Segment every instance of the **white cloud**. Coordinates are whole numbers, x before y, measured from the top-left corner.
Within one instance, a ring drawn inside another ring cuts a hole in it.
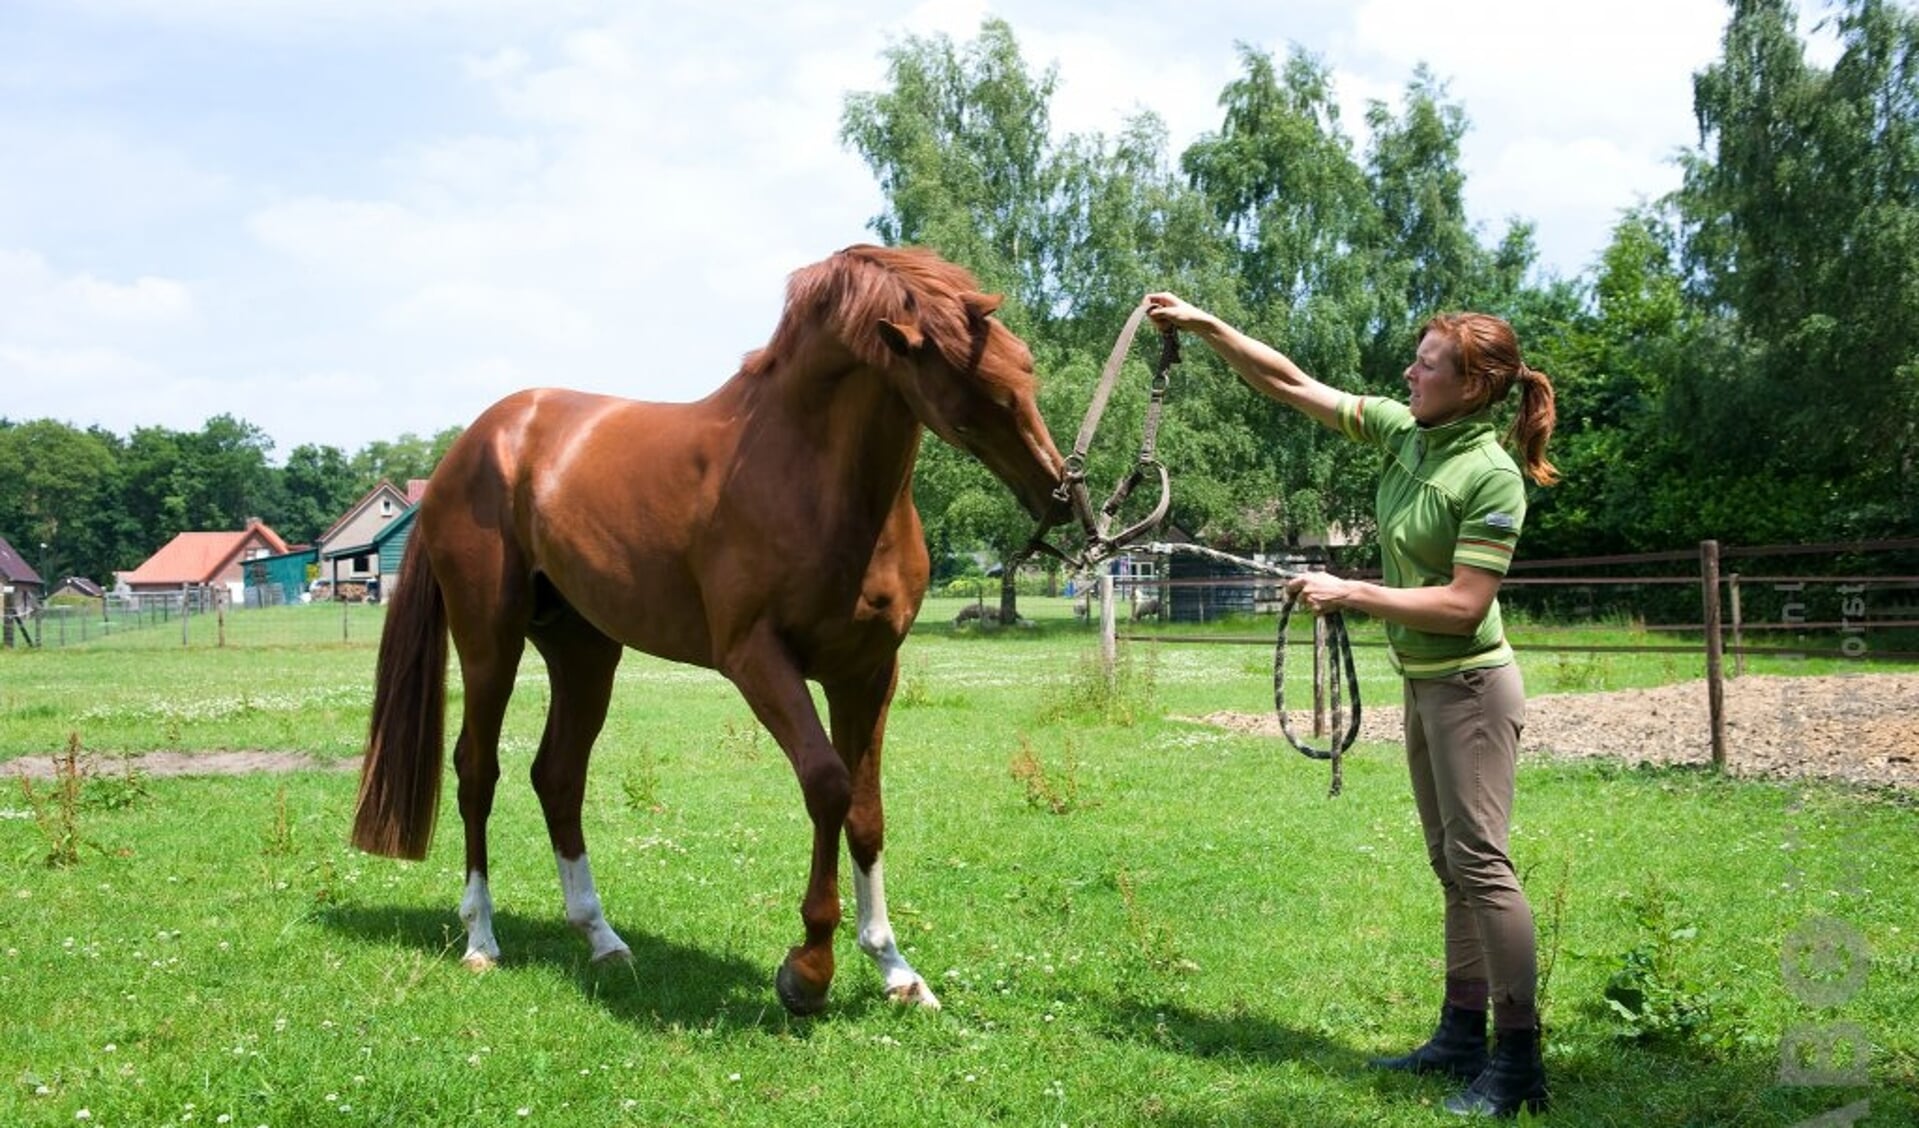
[[[1431,19],[1431,7],[1416,0],[1369,0],[1356,11],[1353,27],[1354,60],[1402,77],[1386,101],[1395,107],[1414,64],[1424,61],[1466,111],[1471,129],[1462,145],[1469,209],[1494,236],[1511,216],[1533,220],[1547,265],[1568,276],[1595,262],[1620,211],[1677,187],[1676,151],[1697,141],[1691,111],[1693,74],[1716,59],[1727,12],[1720,4],[1645,0],[1618,0],[1609,4],[1541,3],[1536,0],[1462,0],[1447,7],[1445,19]]]
[[[67,125],[19,120],[16,114],[0,114],[0,153],[9,154],[7,174],[0,176],[0,246],[17,246],[64,235],[129,237],[125,234],[187,213],[216,208],[231,199],[232,186],[225,176],[200,166],[179,148],[113,129],[78,123]]]
[[[446,332],[494,336],[503,333],[527,337],[544,344],[576,349],[592,343],[594,319],[558,296],[540,290],[455,282],[432,284],[408,298],[386,316],[387,324],[416,332]]]
[[[14,419],[55,418],[83,428],[112,417],[110,428],[125,435],[138,426],[177,419],[182,404],[205,405],[205,388],[183,382],[160,365],[129,351],[114,347],[73,344],[38,345],[0,338],[0,380],[9,388],[4,414]],[[205,410],[200,419],[219,413],[218,409]]]
[[[37,252],[0,250],[0,340],[48,342],[65,340],[94,341],[122,332],[175,328],[193,323],[196,315],[193,292],[185,282],[147,275],[123,283],[84,272],[60,277]]]
[[[342,276],[381,288],[486,271],[501,263],[573,246],[579,239],[578,218],[540,203],[484,201],[479,208],[422,209],[387,200],[343,200],[310,197],[268,206],[249,218],[248,226],[265,247],[287,255],[301,265],[325,268]]]
[[[0,369],[8,373],[7,385],[27,395],[64,398],[105,387],[123,391],[150,385],[159,372],[151,366],[111,348],[91,347],[42,348],[7,343],[0,345]]]
[[[129,284],[120,284],[81,274],[63,283],[55,296],[56,304],[71,304],[77,314],[88,318],[130,324],[161,325],[182,323],[193,318],[193,302],[190,290],[185,284],[171,279],[142,277]]]
[[[605,0],[81,0],[38,7],[32,40],[11,34],[14,8],[0,4],[0,152],[33,173],[0,180],[1,375],[85,386],[102,425],[193,427],[220,410],[255,421],[287,449],[306,441],[346,447],[465,422],[499,396],[525,384],[562,384],[659,399],[689,399],[717,385],[772,331],[789,272],[869,233],[883,200],[865,167],[838,139],[845,95],[884,86],[884,49],[911,34],[971,42],[989,11],[1007,17],[1034,74],[1057,62],[1056,130],[1113,135],[1142,108],[1166,120],[1174,153],[1219,123],[1218,95],[1241,71],[1236,41],[1283,56],[1297,42],[1332,70],[1347,132],[1359,136],[1368,99],[1396,104],[1417,60],[1430,63],[1474,122],[1464,148],[1472,213],[1496,230],[1510,214],[1533,219],[1550,263],[1570,275],[1596,256],[1618,211],[1677,183],[1668,156],[1691,139],[1690,74],[1717,54],[1721,0],[1621,0],[1613,4],[1460,0],[1440,10],[1418,0],[1205,0],[1171,9],[1150,1],[937,0],[906,7],[847,0],[749,7]]]

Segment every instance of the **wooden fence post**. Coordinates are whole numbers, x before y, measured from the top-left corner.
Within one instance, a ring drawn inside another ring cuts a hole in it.
[[[1723,665],[1721,630],[1719,552],[1718,541],[1709,539],[1700,543],[1702,590],[1704,605],[1706,665],[1712,760],[1715,770],[1723,772],[1726,764]]]
[[[1103,565],[1098,580],[1098,590],[1100,606],[1100,632],[1102,665],[1109,689],[1117,685],[1117,650],[1114,582],[1110,569]]]
[[[1740,584],[1739,573],[1728,573],[1728,590],[1730,602],[1731,630],[1735,677],[1743,677],[1745,673],[1745,664],[1743,634],[1743,619],[1741,607]]]

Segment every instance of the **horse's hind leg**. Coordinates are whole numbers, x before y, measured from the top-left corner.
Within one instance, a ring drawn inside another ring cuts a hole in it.
[[[629,957],[629,947],[606,922],[588,861],[581,822],[581,812],[590,753],[608,711],[615,670],[623,654],[622,647],[568,610],[533,627],[532,638],[547,664],[552,695],[542,741],[532,767],[532,783],[542,805],[558,869],[568,922],[588,941],[594,962]]]
[[[872,678],[826,686],[832,738],[851,775],[852,798],[845,825],[846,842],[853,865],[858,944],[882,974],[886,994],[895,1001],[938,1009],[940,1004],[930,987],[899,952],[887,909],[883,869],[884,817],[881,784],[881,756],[885,723],[897,673],[896,661]]]
[[[487,828],[500,772],[498,752],[502,726],[524,649],[529,602],[525,579],[513,555],[501,556],[497,534],[458,519],[439,531],[443,551],[435,555],[435,569],[447,578],[442,586],[448,614],[448,627],[458,658],[464,693],[462,725],[454,750],[459,806],[465,837],[465,891],[458,910],[469,937],[463,963],[482,971],[498,962],[501,952],[493,928],[493,905],[490,897]]]
[[[493,910],[488,881],[488,856],[486,830],[499,775],[498,748],[501,728],[524,643],[518,636],[491,646],[470,638],[463,641],[456,632],[464,690],[463,724],[455,746],[455,766],[458,782],[458,803],[465,833],[466,886],[458,912],[469,933],[464,963],[475,970],[487,970],[500,959],[500,950],[493,928]]]

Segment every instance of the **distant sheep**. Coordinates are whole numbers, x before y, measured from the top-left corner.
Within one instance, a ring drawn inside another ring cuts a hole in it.
[[[1133,621],[1149,618],[1159,622],[1162,613],[1161,600],[1157,598],[1149,598],[1137,601],[1132,608],[1131,617]]]
[[[1000,621],[1000,611],[998,607],[974,603],[962,607],[956,616],[954,622],[955,626],[963,626],[973,622],[989,626],[998,626]]]

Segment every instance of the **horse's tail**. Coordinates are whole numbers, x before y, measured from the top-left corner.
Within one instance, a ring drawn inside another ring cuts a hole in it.
[[[418,860],[425,856],[434,829],[442,778],[447,652],[447,621],[442,592],[423,545],[416,537],[405,555],[396,592],[392,596],[379,648],[372,712],[351,839],[353,845],[369,853]]]

